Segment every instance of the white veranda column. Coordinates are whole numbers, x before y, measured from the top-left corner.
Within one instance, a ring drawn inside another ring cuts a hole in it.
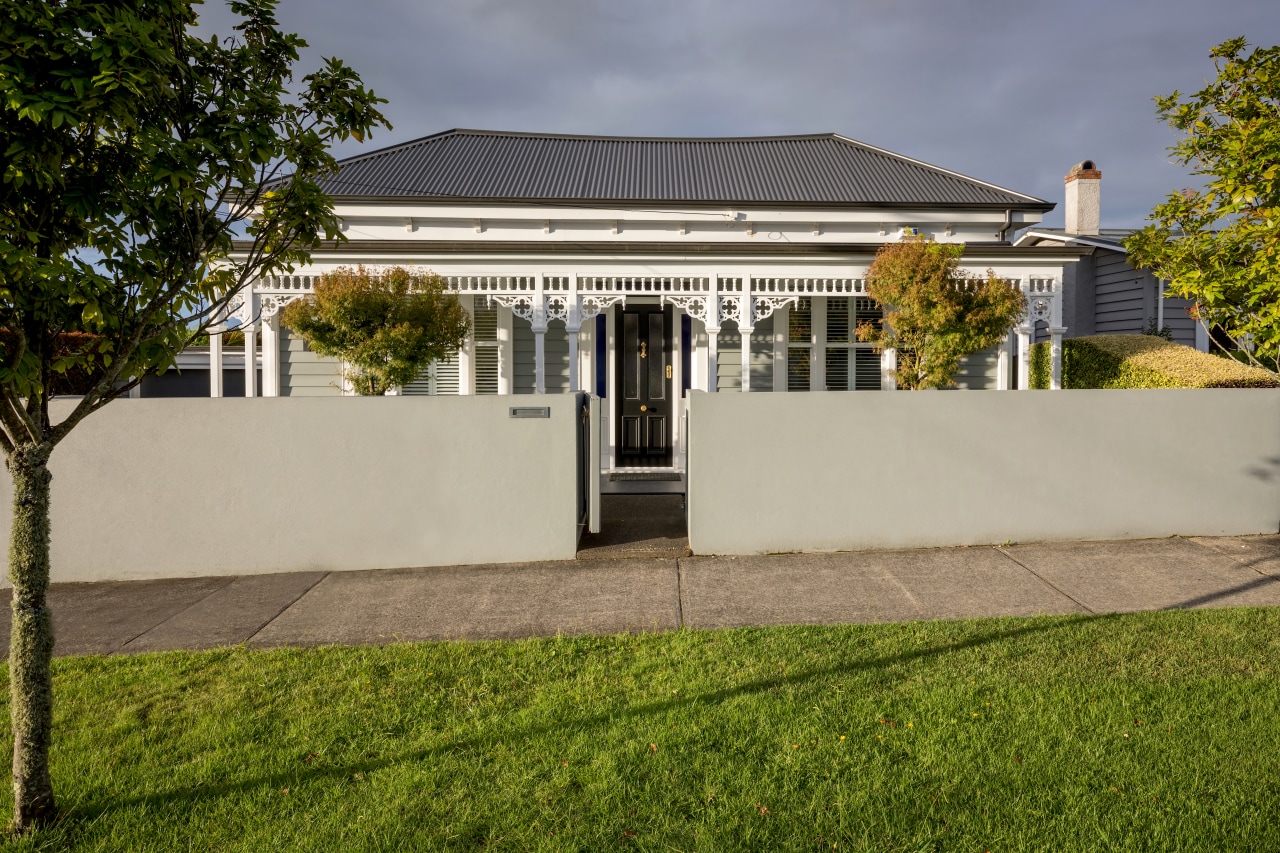
[[[579,375],[579,339],[580,329],[571,319],[567,330],[568,342],[569,370],[569,393],[575,393],[580,390]]]
[[[545,320],[543,325],[534,325],[533,330],[535,341],[535,394],[545,394],[545,339],[546,327]]]
[[[497,310],[498,354],[499,358],[498,373],[498,395],[509,395],[514,393],[514,314],[509,307],[500,305]]]
[[[880,363],[881,377],[881,390],[894,391],[897,387],[896,382],[897,356],[895,348],[885,348],[881,353]]]
[[[211,324],[208,330],[209,335],[210,379],[210,397],[219,398],[223,396],[223,369],[222,346],[222,334],[225,324],[221,323]]]
[[[458,364],[458,394],[464,396],[474,394],[474,381],[473,354],[475,349],[474,304],[474,296],[464,294],[458,297],[460,303],[467,315],[469,331],[464,343],[459,349],[456,356]]]
[[[705,327],[707,338],[706,352],[707,358],[707,373],[705,385],[707,392],[714,393],[718,391],[718,337],[721,327],[721,310],[719,294],[719,275],[713,275],[710,279],[710,291],[707,296],[706,318]]]
[[[706,329],[707,337],[707,344],[706,348],[707,360],[706,390],[713,393],[717,392],[717,370],[718,361],[717,340],[720,329],[718,324],[714,326],[708,325]]]
[[[262,351],[263,357],[262,396],[267,397],[279,397],[281,390],[280,359],[280,331],[278,315],[274,314],[268,317],[264,316],[262,323]]]
[[[536,278],[536,290],[534,299],[531,324],[535,339],[535,394],[545,394],[545,336],[547,325],[543,274],[539,273]]]
[[[789,306],[783,305],[776,309],[773,316],[773,378],[772,391],[777,392],[787,392],[787,365],[789,322]]]
[[[1012,340],[1010,335],[1000,342],[997,351],[997,390],[1009,390],[1011,385],[1009,373],[1011,360],[1010,351]]]
[[[1018,390],[1028,390],[1030,379],[1030,357],[1031,337],[1033,328],[1027,325],[1019,325],[1016,330],[1018,345]]]
[[[576,273],[570,277],[570,291],[566,301],[566,318],[565,322],[568,346],[569,366],[569,393],[577,393],[580,389],[580,357],[579,353],[580,335],[582,324],[580,298],[578,292],[578,278]]]
[[[739,324],[741,343],[741,392],[750,392],[750,371],[751,337],[754,330],[754,311],[753,300],[749,291],[750,276],[744,276],[744,291],[739,304]]]
[[[571,290],[566,303],[566,317],[565,322],[568,346],[569,392],[574,394],[580,390],[580,374],[579,337],[582,325],[580,305],[580,299],[577,292],[577,275],[571,277]]]
[[[244,397],[257,397],[257,384],[256,329],[253,323],[247,323],[242,326],[244,333]]]
[[[1055,390],[1062,390],[1062,344],[1063,336],[1066,331],[1066,327],[1054,326],[1049,329],[1051,337],[1051,374],[1050,389]]]
[[[819,392],[827,391],[826,370],[827,328],[827,296],[813,296],[811,300],[811,336],[812,345],[810,365],[810,391]]]

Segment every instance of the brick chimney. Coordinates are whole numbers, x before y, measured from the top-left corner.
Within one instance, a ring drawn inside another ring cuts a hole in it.
[[[1090,236],[1098,236],[1100,225],[1100,187],[1102,174],[1090,159],[1073,166],[1064,179],[1065,189],[1065,231],[1070,234]]]

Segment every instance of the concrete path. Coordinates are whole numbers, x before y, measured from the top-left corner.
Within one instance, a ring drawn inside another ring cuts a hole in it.
[[[383,643],[402,640],[511,638],[548,635],[763,625],[874,622],[1048,613],[1111,612],[1197,607],[1280,605],[1280,536],[1180,539],[746,557],[598,559],[545,563],[334,573],[310,573],[89,584],[55,584],[50,592],[59,655],[127,653],[173,649],[200,649],[243,643],[255,647]],[[0,607],[6,635],[10,610]]]

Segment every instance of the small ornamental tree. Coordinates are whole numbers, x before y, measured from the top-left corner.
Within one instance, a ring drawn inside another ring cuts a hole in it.
[[[236,300],[246,281],[304,262],[322,237],[340,238],[331,203],[319,183],[336,165],[328,146],[385,124],[375,96],[336,58],[291,89],[292,68],[306,42],[278,30],[272,0],[242,0],[229,4],[239,21],[230,39],[196,37],[194,0],[59,0],[0,0],[0,264],[0,446],[14,489],[8,564],[13,593],[8,680],[13,743],[14,830],[22,833],[52,821],[57,812],[49,761],[53,717],[51,663],[54,641],[47,592],[50,579],[50,455],[79,423],[133,387],[141,376],[167,369],[183,346]],[[69,387],[81,395],[59,414],[51,409],[51,396]],[[232,241],[243,226],[250,247],[232,257]]]
[[[323,355],[341,358],[346,382],[361,396],[374,396],[414,381],[431,362],[451,356],[464,344],[470,329],[467,313],[438,276],[397,267],[373,273],[361,266],[354,269],[343,267],[320,277],[312,295],[287,305],[281,315],[282,323],[301,336],[311,350]]]
[[[883,323],[862,323],[857,330],[858,340],[875,344],[877,351],[892,348],[897,352],[897,387],[912,390],[951,387],[961,358],[999,343],[1025,310],[1025,297],[1019,288],[988,271],[985,279],[975,277],[958,267],[964,244],[939,244],[927,239],[911,239],[885,245],[879,250],[867,273],[867,293],[883,307]]]
[[[1238,348],[1238,355],[1255,366],[1276,373],[1280,347],[1280,45],[1247,53],[1247,40],[1236,37],[1211,49],[1218,76],[1203,89],[1184,99],[1179,92],[1155,99],[1160,117],[1186,137],[1170,148],[1175,160],[1206,180],[1204,190],[1187,189],[1171,193],[1147,218],[1153,223],[1125,240],[1129,260],[1169,282],[1166,292],[1192,300],[1195,317],[1210,331],[1219,328]],[[1216,333],[1209,340],[1221,347]]]

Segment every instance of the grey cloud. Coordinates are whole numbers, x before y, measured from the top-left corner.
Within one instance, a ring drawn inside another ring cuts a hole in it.
[[[836,0],[470,0],[427,3],[402,0],[283,0],[278,13],[283,25],[311,42],[302,68],[314,67],[320,56],[341,56],[384,98],[395,131],[378,135],[373,145],[403,141],[454,127],[628,135],[750,135],[833,131],[1058,203],[1065,169],[1088,156],[1104,169],[1104,225],[1136,225],[1168,191],[1195,182],[1165,154],[1174,137],[1155,117],[1152,96],[1197,89],[1214,73],[1207,52],[1212,45],[1239,34],[1262,46],[1280,42],[1280,19],[1271,0],[1122,0],[1063,3],[1002,0],[859,2]],[[216,1],[205,8],[205,28],[225,33],[228,14]],[[343,156],[368,149],[350,144]]]

